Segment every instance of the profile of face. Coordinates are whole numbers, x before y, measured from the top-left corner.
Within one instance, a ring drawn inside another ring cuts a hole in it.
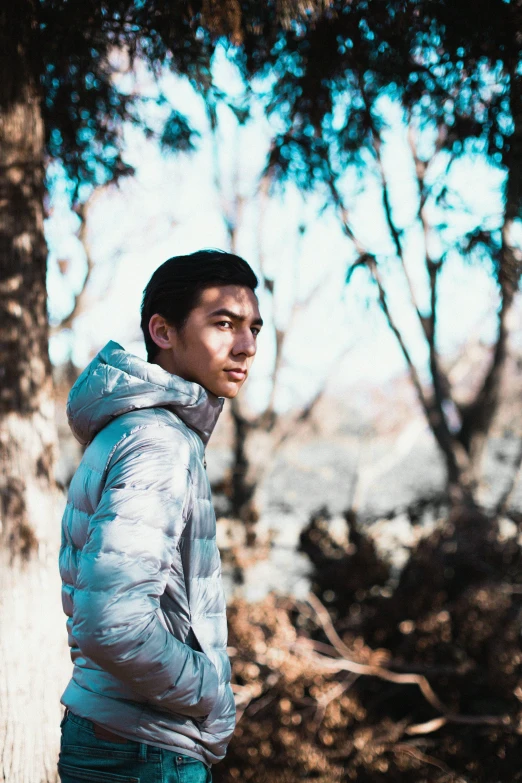
[[[185,325],[181,331],[172,326],[159,314],[154,314],[149,321],[149,330],[151,337],[160,349],[154,361],[171,373],[199,384],[219,397],[234,398],[237,394],[248,376],[257,348],[256,342],[263,323],[260,314],[256,295],[250,288],[238,285],[220,285],[206,288],[202,291],[196,306],[191,311]]]

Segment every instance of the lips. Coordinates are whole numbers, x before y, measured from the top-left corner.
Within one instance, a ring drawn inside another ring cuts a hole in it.
[[[228,374],[231,379],[236,380],[243,380],[246,376],[246,370],[236,369],[227,369],[224,371]]]

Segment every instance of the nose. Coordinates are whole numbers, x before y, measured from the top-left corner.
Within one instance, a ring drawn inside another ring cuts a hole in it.
[[[252,357],[255,355],[257,348],[255,338],[249,327],[248,329],[242,331],[238,335],[233,347],[232,353],[236,356],[242,354],[248,357]]]

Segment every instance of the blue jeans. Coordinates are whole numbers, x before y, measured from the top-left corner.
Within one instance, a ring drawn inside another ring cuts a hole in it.
[[[211,783],[212,779],[210,768],[201,761],[191,757],[136,741],[112,742],[95,737],[93,723],[66,710],[61,726],[62,735],[58,767],[61,783],[155,783]]]

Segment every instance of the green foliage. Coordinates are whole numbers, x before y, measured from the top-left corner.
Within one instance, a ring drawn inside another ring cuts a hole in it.
[[[169,117],[164,126],[161,138],[161,146],[164,151],[176,151],[189,152],[194,150],[194,145],[193,138],[200,135],[198,132],[192,129],[186,118],[178,110],[172,110]]]
[[[157,74],[164,68],[188,77],[197,89],[209,89],[211,60],[215,45],[199,23],[198,15],[181,3],[112,1],[103,2],[81,1],[41,0],[38,9],[38,22],[33,28],[35,60],[42,89],[42,107],[46,131],[47,150],[50,158],[60,162],[77,188],[84,184],[97,185],[133,172],[122,159],[122,126],[125,121],[144,124],[139,111],[142,100],[139,95],[118,88],[117,74],[126,66],[130,70],[138,57]],[[182,113],[173,110],[161,135],[161,142],[164,147],[186,151],[192,149],[194,133]]]
[[[495,164],[511,166],[513,154],[520,155],[515,137],[515,119],[520,101],[520,79],[521,39],[517,34],[521,19],[519,4],[494,0],[439,2],[373,0],[355,3],[333,2],[322,12],[280,31],[270,47],[250,34],[235,56],[246,78],[254,74],[271,76],[271,98],[267,108],[285,128],[276,138],[271,161],[274,174],[283,178],[295,176],[298,182],[309,177],[319,180],[330,170],[319,162],[327,152],[340,170],[358,160],[358,153],[369,144],[370,131],[381,121],[375,104],[384,95],[392,95],[400,100],[408,117],[415,117],[420,124],[444,128],[442,148],[460,155],[469,139],[477,140]],[[321,150],[319,140],[327,143]]]
[[[131,172],[121,157],[121,125],[126,121],[140,123],[139,96],[119,88],[114,74],[126,57],[130,69],[138,57],[157,75],[165,68],[186,77],[205,98],[223,100],[213,88],[211,76],[212,56],[219,40],[231,40],[230,53],[239,66],[247,85],[255,77],[268,77],[267,112],[278,121],[268,166],[273,177],[282,180],[291,178],[307,189],[330,176],[333,164],[338,171],[360,160],[360,151],[369,146],[371,134],[381,121],[375,104],[384,93],[399,97],[408,116],[444,129],[443,147],[459,155],[468,139],[477,139],[496,164],[511,166],[521,155],[514,133],[520,100],[520,6],[500,0],[442,0],[362,0],[352,3],[335,0],[331,3],[219,2],[171,3],[137,0],[40,0],[33,30],[34,66],[41,83],[48,155],[61,162],[74,182],[96,184]],[[170,149],[191,150],[195,137],[179,107],[175,107],[159,140]],[[248,106],[233,106],[240,123],[248,119]],[[522,185],[512,186],[520,203]]]

